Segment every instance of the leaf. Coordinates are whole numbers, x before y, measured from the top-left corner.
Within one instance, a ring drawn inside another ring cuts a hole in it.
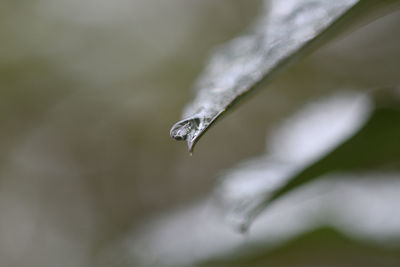
[[[247,250],[237,252],[232,255],[211,259],[197,266],[206,267],[216,267],[227,266],[231,267],[254,266],[323,266],[395,266],[400,265],[400,248],[395,246],[388,248],[380,244],[375,244],[368,242],[351,238],[347,236],[342,232],[330,227],[320,227],[313,230],[305,232],[291,240],[273,249],[264,248],[262,245],[254,246]]]
[[[263,205],[267,205],[271,202],[279,198],[300,186],[316,179],[327,173],[334,172],[350,171],[369,170],[384,167],[400,169],[400,90],[387,90],[385,96],[381,91],[377,97],[375,108],[361,129],[331,152],[326,155],[300,172],[292,178],[285,184],[275,191]]]
[[[274,151],[268,153],[249,168],[242,170],[242,175],[249,184],[249,177],[243,174],[248,173],[250,168],[253,172],[262,170],[262,183],[258,182],[257,189],[224,201],[232,203],[234,212],[230,215],[236,227],[241,231],[246,231],[257,216],[273,202],[304,185],[322,178],[327,174],[347,172],[361,172],[381,169],[400,170],[400,89],[386,89],[375,92],[371,98],[371,102],[367,105],[365,100],[359,107],[354,108],[356,98],[350,96],[348,101],[333,101],[336,108],[332,109],[326,103],[316,109],[311,110],[313,114],[301,113],[300,120],[289,121],[289,126],[285,130],[290,133],[296,132],[289,137],[283,132],[279,131],[280,139],[276,140],[283,149],[287,148],[292,150],[292,156],[287,152],[278,151],[278,155],[274,155]],[[229,176],[221,190],[232,187]],[[315,116],[324,111],[331,114],[321,116],[315,120]],[[368,112],[366,106],[372,106],[372,110]],[[295,128],[300,128],[303,132],[297,133]],[[292,144],[297,141],[297,147]],[[281,140],[286,138],[294,140]]]
[[[257,21],[249,34],[238,37],[222,47],[213,55],[209,64],[195,85],[196,96],[192,103],[187,106],[183,113],[183,119],[175,124],[170,131],[171,137],[177,140],[187,140],[189,152],[192,152],[195,145],[202,135],[229,109],[251,92],[265,84],[280,70],[294,60],[319,45],[322,41],[326,41],[338,32],[358,22],[367,15],[379,13],[382,7],[390,7],[399,0],[338,0],[334,1],[328,0],[271,0],[264,13]]]

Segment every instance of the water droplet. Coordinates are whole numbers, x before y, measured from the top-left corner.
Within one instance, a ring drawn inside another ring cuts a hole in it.
[[[190,121],[186,120],[185,120],[177,123],[173,126],[170,132],[170,136],[174,139],[180,141],[186,140],[192,128],[192,124]]]
[[[188,144],[189,150],[189,152],[192,152],[192,150],[194,143],[195,139],[200,131],[201,125],[201,121],[198,116],[194,117],[194,116],[180,121],[173,125],[170,132],[170,136],[174,139],[179,141],[183,141],[186,140]]]
[[[188,118],[180,121],[178,122],[171,128],[170,135],[173,139],[180,141],[189,139],[187,138],[191,136],[192,136],[194,131],[198,130],[199,122],[199,118],[195,118],[191,117],[193,118]]]

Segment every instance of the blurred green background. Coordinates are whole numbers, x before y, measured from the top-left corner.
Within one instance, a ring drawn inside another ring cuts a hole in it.
[[[339,88],[366,89],[399,84],[400,52],[400,14],[395,13],[332,43],[292,67],[269,86],[227,117],[201,141],[194,156],[189,157],[185,146],[170,139],[169,128],[180,116],[182,108],[194,93],[189,90],[214,48],[241,33],[261,10],[261,1],[221,1],[89,0],[34,0],[24,1],[2,0],[0,14],[0,266],[94,266],[103,248],[129,234],[137,225],[200,199],[212,189],[218,173],[240,161],[264,152],[266,131],[305,102]],[[374,251],[382,258],[387,257],[382,251],[348,241],[328,231],[322,233],[321,242],[314,242],[315,233],[299,242],[312,241],[306,253],[322,245],[333,246],[342,242],[356,253]],[[277,255],[269,266],[357,266],[353,265],[328,265],[332,255],[327,255],[325,264],[307,265],[307,257],[299,257],[295,264],[281,265]],[[287,250],[288,255],[303,253],[296,244]]]

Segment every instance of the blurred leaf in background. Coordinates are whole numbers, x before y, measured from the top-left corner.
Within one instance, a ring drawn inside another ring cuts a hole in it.
[[[225,266],[247,264],[241,266],[262,266],[268,263],[289,266],[319,265],[362,266],[367,262],[382,262],[386,266],[396,266],[400,260],[396,256],[400,242],[400,218],[397,214],[400,185],[398,166],[390,164],[379,170],[375,165],[367,165],[360,169],[351,164],[361,157],[353,154],[340,154],[341,147],[350,146],[364,140],[358,136],[375,137],[367,129],[378,121],[383,122],[388,120],[376,119],[375,114],[380,114],[379,107],[363,93],[346,90],[307,106],[290,118],[267,139],[268,149],[265,155],[247,161],[223,174],[216,191],[190,207],[162,217],[139,228],[114,251],[119,251],[117,258],[139,259],[139,263],[145,266],[163,265],[168,266],[185,266],[207,262],[206,266]],[[313,247],[323,255],[313,258],[311,252],[299,256],[303,248],[291,249],[292,240],[295,244],[302,234],[315,231],[321,227],[327,227],[336,233],[324,241],[317,239],[324,236],[324,231],[313,234],[318,242],[311,238],[304,246]],[[293,184],[292,193],[269,203],[279,190]],[[260,208],[265,210],[254,223],[250,231],[243,236],[232,230],[236,228],[241,231],[252,223]],[[299,179],[302,173],[314,168],[321,172],[304,180]],[[394,131],[381,131],[389,136],[385,141],[400,128],[391,117],[389,127],[396,127]],[[370,248],[377,248],[376,253],[369,253],[360,258],[358,257]],[[347,168],[335,169],[338,163],[348,162]],[[358,147],[352,147],[351,153],[365,153]],[[394,141],[392,148],[384,151],[399,151]],[[274,252],[280,247],[279,251],[288,258],[282,258]],[[297,188],[298,180],[309,185]],[[348,254],[342,252],[341,246],[348,246]],[[332,260],[331,253],[340,257]],[[274,262],[276,256],[281,263]],[[379,161],[386,158],[380,155]],[[380,128],[371,127],[379,132]]]

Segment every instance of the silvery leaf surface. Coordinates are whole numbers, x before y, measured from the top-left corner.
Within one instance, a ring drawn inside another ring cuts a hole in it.
[[[170,131],[171,137],[177,140],[187,140],[190,153],[199,139],[210,127],[220,117],[236,103],[246,95],[266,82],[279,70],[293,60],[303,55],[305,51],[324,40],[334,32],[350,24],[358,18],[380,6],[384,6],[397,1],[391,0],[378,1],[374,0],[363,1],[359,0],[338,0],[334,1],[328,0],[273,0],[265,2],[265,11],[258,19],[248,33],[237,38],[220,47],[211,58],[209,63],[196,83],[194,87],[196,94],[195,99],[183,110],[183,119],[175,124]]]

